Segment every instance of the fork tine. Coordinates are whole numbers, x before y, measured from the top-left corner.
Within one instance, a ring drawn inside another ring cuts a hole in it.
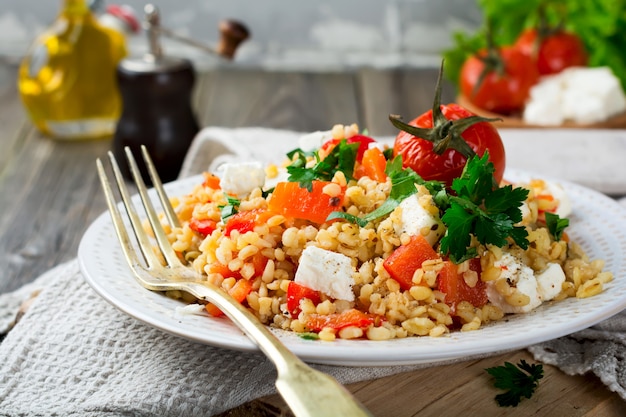
[[[166,261],[169,266],[181,266],[182,264],[172,247],[163,228],[160,220],[148,195],[147,189],[133,155],[129,147],[125,147],[125,151],[131,171],[150,223],[154,232],[158,245]]]
[[[148,169],[149,175],[155,189],[158,195],[166,216],[169,222],[172,227],[181,227],[180,222],[177,216],[163,187],[163,184],[145,145],[141,145],[142,155]]]
[[[109,179],[108,178],[100,158],[96,160],[98,174],[104,192],[106,201],[113,223],[114,227],[122,248],[124,254],[128,262],[132,265],[139,265],[139,261],[137,258],[136,253],[132,248],[132,244],[123,221],[114,196]]]
[[[152,249],[150,241],[143,227],[139,216],[132,202],[121,171],[115,157],[112,152],[108,152],[110,162],[122,200],[141,250],[149,269],[161,264],[159,259]]]

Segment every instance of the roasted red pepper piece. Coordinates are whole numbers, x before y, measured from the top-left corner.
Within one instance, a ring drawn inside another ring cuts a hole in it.
[[[449,261],[444,261],[444,266],[438,276],[438,289],[445,294],[445,303],[449,305],[454,313],[456,307],[459,302],[464,301],[470,302],[474,307],[482,307],[487,303],[486,284],[480,279],[481,271],[480,258],[475,258],[470,261],[470,270],[475,271],[478,275],[478,279],[474,287],[470,287],[466,282],[462,274],[458,274],[458,266]]]
[[[414,285],[412,279],[415,272],[418,268],[421,268],[424,261],[441,258],[430,245],[423,235],[418,235],[412,236],[408,244],[399,247],[384,261],[383,266],[392,278],[398,282],[403,290],[408,290]]]
[[[315,305],[319,304],[321,300],[319,291],[314,290],[293,281],[290,281],[287,292],[287,307],[289,312],[293,318],[297,318],[300,312],[300,301],[303,299],[310,299]]]
[[[356,309],[351,309],[340,313],[335,313],[326,315],[316,314],[310,314],[307,318],[306,325],[311,331],[318,332],[325,328],[333,328],[331,329],[339,330],[345,327],[353,326],[365,329],[375,322],[376,318],[374,315],[366,313]]]
[[[268,203],[269,211],[289,217],[308,220],[319,224],[324,223],[329,214],[335,211],[339,211],[343,203],[345,189],[342,186],[340,193],[334,196],[329,195],[323,192],[325,186],[331,184],[339,185],[334,183],[325,181],[312,181],[312,189],[310,193],[306,188],[302,187],[296,182],[281,182],[277,184]]]
[[[204,236],[208,236],[215,230],[217,226],[217,222],[213,220],[209,219],[204,219],[200,220],[192,217],[189,222],[189,227],[194,231]]]

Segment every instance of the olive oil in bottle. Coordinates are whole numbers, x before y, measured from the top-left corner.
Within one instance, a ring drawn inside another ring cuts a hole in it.
[[[18,89],[27,112],[36,127],[43,133],[54,138],[71,140],[107,137],[112,135],[121,112],[121,99],[116,80],[116,68],[121,59],[127,55],[124,35],[112,29],[102,26],[88,8],[85,0],[63,0],[62,10],[50,28],[35,41],[29,52],[20,65],[18,77]]]

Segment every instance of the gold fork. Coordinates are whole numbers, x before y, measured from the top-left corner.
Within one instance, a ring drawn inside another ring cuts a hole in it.
[[[182,263],[171,246],[148,194],[146,187],[130,148],[125,148],[126,154],[132,174],[157,242],[167,266],[163,266],[142,226],[142,222],[133,204],[118,165],[112,153],[108,154],[118,189],[145,262],[141,261],[134,248],[117,205],[111,185],[101,160],[97,159],[97,167],[115,229],[126,259],[137,281],[147,289],[155,291],[179,290],[189,293],[199,299],[213,303],[231,319],[259,348],[274,364],[277,370],[276,388],[296,416],[372,416],[341,384],[332,377],[308,366],[294,354],[245,307],[220,288],[201,279],[200,275]],[[142,146],[142,154],[167,219],[174,228],[179,222],[166,194],[146,148]]]

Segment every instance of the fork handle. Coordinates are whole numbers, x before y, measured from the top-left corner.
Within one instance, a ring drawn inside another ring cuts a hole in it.
[[[246,333],[276,366],[278,377],[276,383],[277,389],[296,416],[328,416],[328,410],[323,407],[329,405],[335,415],[349,417],[372,416],[363,405],[358,402],[347,390],[332,377],[309,366],[294,354],[245,307],[235,300],[228,294],[212,284],[204,283],[186,283],[182,289],[191,293],[198,298],[213,303],[233,321],[240,329]]]

